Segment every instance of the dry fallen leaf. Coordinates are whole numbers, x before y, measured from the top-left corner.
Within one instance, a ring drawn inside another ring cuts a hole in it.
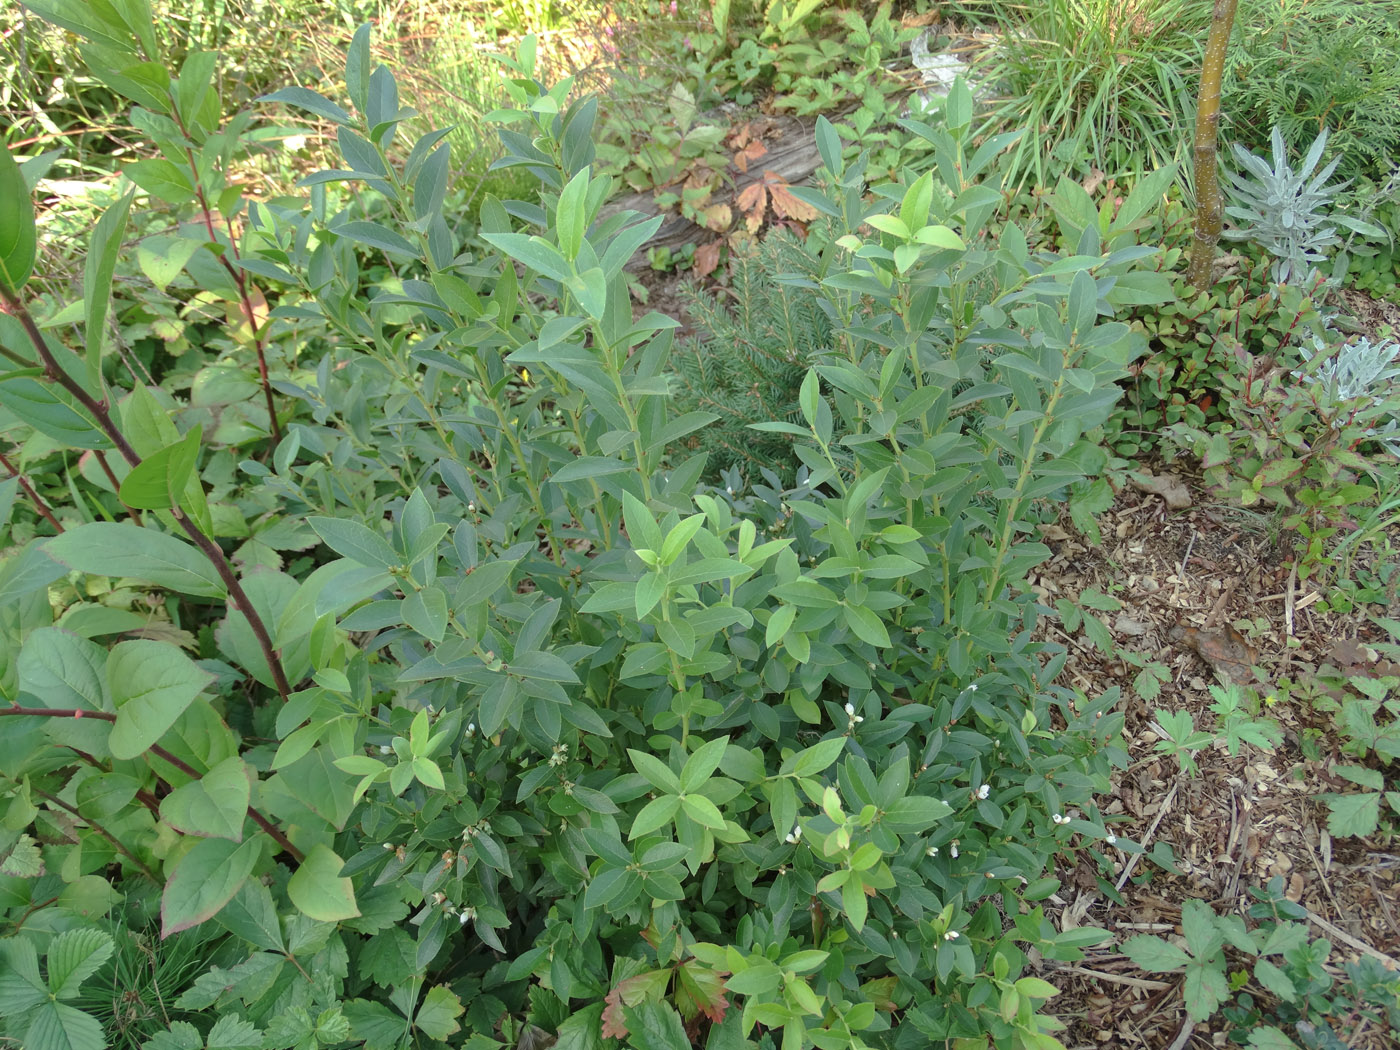
[[[700,213],[702,220],[701,225],[717,233],[723,233],[728,230],[733,220],[732,210],[728,204],[714,204],[702,209]]]
[[[1144,470],[1129,476],[1133,485],[1140,490],[1161,496],[1169,508],[1175,510],[1188,509],[1192,504],[1192,499],[1186,484],[1178,477],[1171,474],[1154,475]]]
[[[773,212],[780,217],[792,219],[801,222],[809,222],[815,219],[819,213],[816,208],[799,199],[790,192],[788,183],[779,176],[775,176],[770,172],[765,172],[765,179],[772,175],[774,180],[769,182],[769,191]]]
[[[1182,624],[1171,629],[1168,633],[1168,639],[1194,651],[1216,671],[1241,685],[1253,684],[1254,679],[1253,668],[1257,660],[1257,652],[1237,630],[1227,625],[1217,630],[1205,630]]]
[[[750,163],[759,159],[768,152],[767,147],[761,142],[755,140],[749,142],[736,152],[734,156],[734,162],[741,172],[747,173]]]
[[[697,247],[693,257],[693,265],[696,276],[703,278],[713,272],[718,266],[721,246],[721,242],[714,241]]]

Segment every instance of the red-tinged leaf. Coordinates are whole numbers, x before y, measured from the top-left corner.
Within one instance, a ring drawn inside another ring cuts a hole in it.
[[[606,1006],[602,1015],[602,1033],[605,1037],[624,1038],[628,1033],[623,1007],[634,1007],[645,1001],[659,1002],[663,998],[670,979],[670,969],[648,971],[623,980],[605,998]]]
[[[678,966],[675,1002],[683,1017],[688,1021],[701,1013],[716,1025],[722,1023],[729,1004],[725,995],[726,985],[724,979],[726,974],[703,967],[696,961],[690,960]]]
[[[601,1035],[605,1038],[625,1039],[629,1033],[624,1016],[619,989],[615,989],[606,996],[606,1006],[601,1016],[602,1020]]]
[[[701,277],[706,277],[718,267],[721,249],[721,242],[715,241],[697,247],[693,257],[693,265],[696,276]]]
[[[875,1005],[878,1010],[892,1012],[898,1008],[893,998],[898,985],[898,978],[893,976],[871,979],[862,985],[862,991],[868,1000]]]

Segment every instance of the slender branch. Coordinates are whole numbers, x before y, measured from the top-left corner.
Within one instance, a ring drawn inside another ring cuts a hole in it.
[[[35,794],[64,810],[87,825],[110,843],[120,853],[125,856],[144,874],[154,882],[160,885],[163,881],[145,863],[101,824],[81,814],[79,810],[51,793],[35,788]]]
[[[97,400],[58,364],[27,308],[16,298],[0,289],[0,297],[9,312],[19,320],[38,353],[48,379],[59,384],[89,413],[130,466],[137,467],[141,459],[114,421],[106,402]],[[258,644],[281,699],[286,703],[292,691],[266,625],[252,604],[222,550],[183,512],[172,508],[172,515],[189,537],[211,562],[234,603],[246,618]]]
[[[245,274],[241,268],[236,267],[221,253],[216,253],[219,261],[234,281],[239,294],[241,307],[248,324],[253,342],[269,419],[270,433],[274,446],[281,441],[280,430],[271,389],[263,341],[259,332]],[[198,204],[212,245],[218,244],[213,218],[213,212],[201,181],[192,148],[187,146],[185,151]],[[170,96],[172,116],[186,140],[190,137],[179,110],[178,100],[172,92]],[[237,259],[237,249],[230,221],[229,226],[229,249]]]
[[[34,505],[40,515],[48,521],[58,533],[62,534],[65,530],[46,503],[23,474],[4,454],[0,452],[0,465],[4,466],[18,482],[20,486]]]
[[[95,450],[94,455],[102,470],[111,484],[120,502],[120,483],[102,450]],[[143,525],[143,520],[138,510],[123,503],[123,507],[136,524]]]
[[[11,716],[45,717],[78,719],[91,718],[107,722],[115,722],[118,715],[108,712],[69,708],[30,708],[16,705],[0,709],[0,717]],[[303,854],[267,817],[250,804],[247,809],[248,815],[262,830],[266,832],[285,850],[299,862],[303,859]],[[152,755],[161,759],[196,781],[204,776],[193,767],[164,748],[153,744],[146,750]]]

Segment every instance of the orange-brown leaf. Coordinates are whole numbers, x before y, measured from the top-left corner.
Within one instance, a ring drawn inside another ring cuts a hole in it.
[[[747,172],[750,164],[765,155],[768,151],[762,142],[755,140],[748,143],[735,153],[734,162],[741,172]]]
[[[718,1024],[722,1023],[729,1004],[725,994],[726,987],[723,974],[703,967],[693,960],[689,960],[677,968],[677,979],[675,996],[676,1004],[684,1018],[691,1018],[702,1012],[711,1022]]]
[[[695,275],[702,278],[707,276],[717,268],[720,256],[721,242],[715,241],[697,247],[694,254],[693,263]]]
[[[756,232],[762,223],[767,206],[768,191],[764,181],[758,181],[747,187],[739,193],[736,199],[736,204],[744,215],[750,232]]]
[[[809,222],[816,218],[819,213],[815,208],[794,196],[789,189],[789,185],[785,180],[777,183],[769,183],[769,192],[772,209],[778,216],[802,222]]]

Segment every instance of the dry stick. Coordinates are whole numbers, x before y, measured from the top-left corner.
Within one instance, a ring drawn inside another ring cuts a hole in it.
[[[1215,0],[1202,68],[1194,140],[1195,184],[1197,203],[1197,216],[1192,250],[1186,276],[1190,284],[1199,292],[1211,286],[1215,247],[1219,240],[1223,222],[1224,202],[1219,183],[1218,160],[1218,129],[1221,117],[1220,105],[1224,66],[1232,27],[1235,19],[1237,0]]]
[[[0,452],[0,464],[9,471],[34,505],[40,515],[48,521],[58,533],[62,534],[65,530],[46,503],[32,486],[28,480],[12,462],[4,454]]]
[[[69,708],[30,708],[13,705],[7,708],[0,708],[0,717],[17,716],[65,718],[89,718],[115,723],[118,715],[108,712]],[[282,831],[257,809],[250,804],[247,808],[248,817],[266,832],[285,850],[299,862],[304,858],[301,851],[294,846]],[[202,779],[202,774],[192,766],[162,747],[153,744],[146,749],[149,753],[163,760],[195,780]]]
[[[1400,963],[1394,958],[1379,951],[1314,913],[1308,909],[1307,914],[1310,921],[1332,936],[1342,941],[1354,949],[1381,962],[1392,972],[1400,968]]]
[[[1150,991],[1162,991],[1170,989],[1172,985],[1165,982],[1116,974],[1077,966],[1063,966],[1054,968],[1056,972],[1080,975],[1109,983],[1118,984]]]
[[[1168,795],[1164,800],[1155,819],[1140,844],[1144,852],[1161,822],[1171,806],[1177,794],[1180,782],[1178,780],[1172,787]],[[1136,853],[1131,855],[1117,881],[1115,888],[1119,891],[1124,887],[1142,853]]]
[[[193,522],[180,510],[172,508],[171,513],[189,537],[213,565],[234,603],[246,618],[267,664],[280,697],[286,703],[292,690],[265,624],[247,596],[222,550]],[[141,463],[141,459],[114,421],[105,402],[98,402],[58,364],[27,308],[15,297],[0,290],[0,298],[10,313],[19,320],[38,353],[48,379],[59,384],[90,413],[127,462],[134,468]]]
[[[1194,1029],[1194,1023],[1188,1019],[1184,1023],[1176,1038],[1168,1048],[1168,1050],[1182,1050],[1191,1039]]]

